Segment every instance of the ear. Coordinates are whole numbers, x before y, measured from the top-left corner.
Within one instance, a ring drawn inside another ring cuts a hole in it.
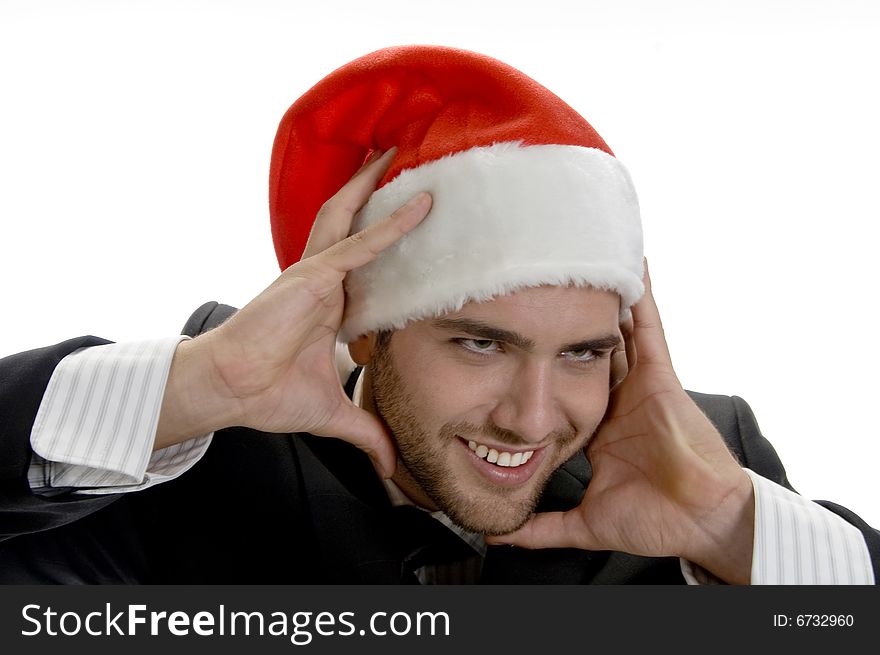
[[[349,352],[351,357],[357,365],[362,366],[368,364],[372,357],[375,348],[376,340],[376,332],[370,332],[359,337],[354,341],[348,344]]]

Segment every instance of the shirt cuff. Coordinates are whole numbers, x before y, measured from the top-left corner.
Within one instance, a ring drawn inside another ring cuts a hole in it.
[[[755,533],[751,579],[753,584],[822,584],[841,585],[874,584],[874,575],[865,539],[857,528],[829,510],[745,468],[752,480],[756,499]]]
[[[34,453],[28,476],[32,489],[39,491],[50,489],[73,489],[82,494],[117,493],[142,489],[177,477],[197,462],[209,446],[212,435],[196,438],[153,452],[153,445],[169,371],[177,345],[188,336],[177,336],[155,340],[81,348],[64,358],[56,368],[48,384],[31,433],[31,443]]]
[[[831,511],[767,479],[748,469],[744,469],[752,481],[755,497],[755,529],[751,577],[751,584],[780,585],[830,584],[837,585],[874,584],[874,576],[866,541],[859,530]],[[725,583],[695,563],[682,559],[680,565],[685,581],[691,585]]]

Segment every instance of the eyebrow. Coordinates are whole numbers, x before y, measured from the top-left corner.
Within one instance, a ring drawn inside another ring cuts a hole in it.
[[[527,352],[531,352],[534,348],[534,340],[512,331],[490,325],[478,320],[462,318],[438,318],[433,320],[432,324],[437,328],[448,331],[463,332],[475,337],[488,340],[511,344]],[[584,350],[603,351],[609,350],[619,345],[620,337],[617,333],[603,336],[565,345],[560,348],[559,352],[564,352]]]

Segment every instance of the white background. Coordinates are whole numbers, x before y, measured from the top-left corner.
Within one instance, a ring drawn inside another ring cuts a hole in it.
[[[743,396],[783,458],[794,486],[808,497],[836,500],[880,527],[880,506],[875,481],[880,435],[875,414],[878,367],[875,245],[878,237],[880,2],[852,0],[666,1],[499,2],[402,0],[285,2],[268,0],[151,2],[0,0],[0,281],[2,292],[1,355],[91,332],[118,341],[177,333],[194,307],[211,298],[241,307],[277,275],[267,216],[267,174],[272,139],[282,113],[299,95],[337,66],[382,46],[430,42],[482,51],[520,68],[568,101],[593,124],[632,173],[641,200],[647,253],[674,360],[686,388]]]

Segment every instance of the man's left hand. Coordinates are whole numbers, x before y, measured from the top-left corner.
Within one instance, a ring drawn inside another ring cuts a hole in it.
[[[487,539],[491,543],[513,544],[528,548],[563,547],[619,551],[646,556],[679,556],[699,565],[728,583],[749,583],[754,527],[754,501],[752,483],[726,446],[720,434],[683,389],[673,368],[646,266],[644,296],[632,309],[632,328],[624,328],[628,374],[613,388],[606,416],[585,450],[593,468],[593,477],[579,506],[569,511],[537,514],[513,534]]]

